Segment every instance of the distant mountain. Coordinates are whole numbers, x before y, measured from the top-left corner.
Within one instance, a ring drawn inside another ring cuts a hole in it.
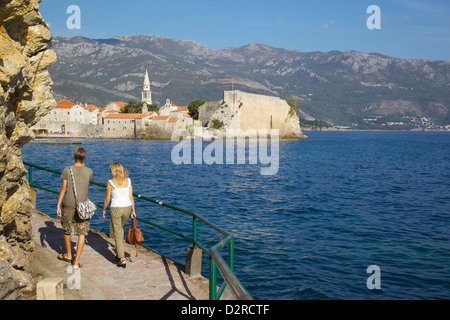
[[[104,40],[96,40],[79,37],[71,38],[58,37],[53,39],[53,46],[59,61],[49,69],[55,83],[53,87],[58,96],[102,106],[111,101],[139,100],[145,72],[148,68],[152,86],[153,99],[161,106],[168,97],[177,105],[186,105],[195,99],[220,100],[224,90],[231,90],[233,77],[235,89],[255,93],[280,96],[293,96],[299,99],[298,103],[302,111],[312,116],[338,125],[365,124],[367,118],[374,117],[395,120],[411,117],[427,117],[439,124],[450,124],[450,61],[435,61],[422,59],[406,60],[376,53],[369,54],[352,51],[310,52],[291,51],[272,47],[259,43],[255,43],[242,47],[219,49],[213,49],[194,41],[180,41],[158,36],[139,35],[135,36],[121,36]]]

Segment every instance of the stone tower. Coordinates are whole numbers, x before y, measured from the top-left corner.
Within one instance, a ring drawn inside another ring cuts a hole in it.
[[[142,96],[142,101],[146,103],[148,104],[146,105],[152,105],[152,95],[150,85],[150,81],[148,76],[148,72],[146,69],[145,77],[143,85]]]

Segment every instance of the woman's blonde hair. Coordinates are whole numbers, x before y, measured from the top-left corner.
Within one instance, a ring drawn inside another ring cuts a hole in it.
[[[117,185],[122,185],[127,177],[128,177],[128,171],[124,169],[122,165],[119,163],[115,162],[110,165],[110,169],[111,173],[113,176],[113,182]]]

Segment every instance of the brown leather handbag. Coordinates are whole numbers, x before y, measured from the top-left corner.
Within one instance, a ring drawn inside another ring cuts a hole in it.
[[[125,230],[127,231],[126,236],[126,240],[125,238],[126,243],[135,245],[135,256],[137,257],[138,253],[137,246],[140,243],[144,241],[143,235],[140,227],[138,227],[136,219],[131,219],[130,226]]]

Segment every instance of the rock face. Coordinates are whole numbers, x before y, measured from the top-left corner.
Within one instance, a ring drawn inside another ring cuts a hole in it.
[[[50,49],[51,41],[51,33],[39,12],[39,4],[42,0],[0,0],[0,276],[0,282],[2,289],[0,293],[0,299],[14,299],[22,297],[17,290],[31,290],[31,277],[26,271],[34,246],[31,238],[32,234],[30,217],[34,209],[31,201],[29,184],[26,178],[27,171],[22,163],[21,148],[27,143],[34,139],[34,135],[30,127],[36,123],[56,105],[51,90],[52,81],[46,68],[56,61],[56,54]]]

